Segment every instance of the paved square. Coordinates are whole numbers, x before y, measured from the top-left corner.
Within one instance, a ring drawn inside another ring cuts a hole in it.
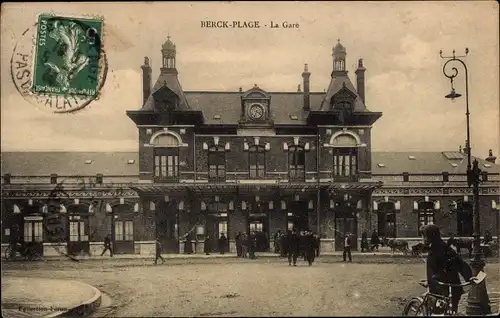
[[[111,316],[284,316],[288,315],[323,316],[400,315],[406,299],[425,292],[416,282],[425,276],[424,262],[418,263],[399,260],[394,263],[377,263],[373,262],[344,264],[333,258],[321,258],[311,268],[301,261],[297,267],[289,267],[285,259],[260,259],[255,260],[223,259],[168,260],[165,265],[153,266],[151,260],[119,260],[90,261],[78,263],[70,262],[26,263],[21,266],[4,266],[4,275],[37,277],[41,276],[62,279],[75,279],[95,286],[112,298],[114,308]],[[491,293],[499,290],[499,264],[488,264],[486,270],[488,277],[488,289]]]

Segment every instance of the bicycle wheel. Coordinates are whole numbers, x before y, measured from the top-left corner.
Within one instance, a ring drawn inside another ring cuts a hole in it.
[[[405,316],[424,316],[423,304],[423,300],[419,298],[412,298],[406,305],[403,311],[402,315]]]

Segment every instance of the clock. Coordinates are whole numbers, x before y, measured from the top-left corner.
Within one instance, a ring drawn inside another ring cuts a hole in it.
[[[249,114],[250,118],[255,119],[259,119],[263,117],[264,113],[264,107],[260,104],[252,104],[249,109]]]

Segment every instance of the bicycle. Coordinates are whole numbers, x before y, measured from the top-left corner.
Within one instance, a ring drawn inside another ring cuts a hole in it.
[[[473,284],[479,284],[486,276],[485,272],[480,272],[477,277],[473,277],[470,281],[458,284],[446,283],[435,281],[439,285],[448,287],[448,296],[439,295],[428,291],[421,296],[417,297],[412,297],[405,307],[402,314],[404,316],[456,316],[458,313],[452,310],[452,287],[463,287],[470,286]],[[428,288],[427,280],[422,280],[418,282],[422,287]],[[440,314],[434,313],[439,310]]]

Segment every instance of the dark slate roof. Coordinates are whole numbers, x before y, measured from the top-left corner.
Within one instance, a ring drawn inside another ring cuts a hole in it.
[[[2,175],[8,172],[12,175],[39,176],[47,176],[54,173],[63,176],[79,175],[86,176],[93,176],[99,173],[110,176],[129,175],[138,175],[139,171],[138,164],[138,152],[118,152],[114,153],[108,152],[3,152],[1,156],[1,165]],[[404,172],[413,173],[440,173],[444,171],[451,173],[462,173],[466,171],[467,160],[453,160],[447,159],[442,152],[372,152],[372,173],[377,174],[400,174]],[[500,173],[500,165],[490,163],[482,159],[478,159],[482,170],[492,173]],[[135,160],[133,164],[128,164],[128,160]],[[452,166],[452,162],[458,164],[457,168]],[[411,160],[408,156],[414,156],[416,160]],[[86,160],[92,160],[91,164],[86,164]],[[379,167],[380,162],[385,167]],[[486,168],[484,164],[491,164]]]
[[[190,110],[189,104],[183,91],[177,76],[177,71],[163,71],[163,69],[151,91],[151,94],[146,101],[141,110],[146,110],[151,111],[156,109],[155,104],[154,93],[161,89],[162,87],[166,86],[172,91],[179,97],[179,101],[178,110]]]
[[[47,176],[51,174],[57,174],[61,176],[70,176],[74,175],[91,176],[95,176],[98,172],[107,175],[138,175],[138,152],[118,152],[114,153],[110,152],[3,152],[1,155],[1,166],[2,174],[9,173],[13,175],[40,176]],[[134,164],[128,164],[128,160],[134,160]]]
[[[465,173],[467,166],[467,158],[465,153],[450,151],[445,152],[372,152],[372,173],[377,174],[387,174],[407,172],[410,173],[438,173],[446,171],[450,173]],[[500,165],[496,164],[492,164],[483,159],[478,158],[480,169],[492,173],[500,173]],[[380,164],[384,164],[383,168]],[[485,164],[490,166],[485,166]]]
[[[354,104],[354,111],[360,112],[367,111],[366,107],[363,102],[353,85],[348,76],[346,71],[339,74],[335,74],[332,78],[329,87],[325,96],[321,104],[320,110],[328,110],[330,103],[331,98],[339,91],[345,86],[347,89],[356,95],[356,98]]]
[[[187,100],[192,110],[199,110],[203,112],[206,124],[237,124],[240,118],[241,112],[241,100],[242,92],[224,92],[192,91],[190,92],[185,92]],[[270,104],[271,118],[275,124],[289,124],[294,125],[306,123],[308,112],[303,111],[303,92],[266,92],[271,98]],[[310,95],[310,106],[311,110],[319,110],[323,97],[325,93],[313,92]],[[219,115],[221,119],[214,119],[215,115]],[[297,120],[291,119],[291,116],[297,116]]]

